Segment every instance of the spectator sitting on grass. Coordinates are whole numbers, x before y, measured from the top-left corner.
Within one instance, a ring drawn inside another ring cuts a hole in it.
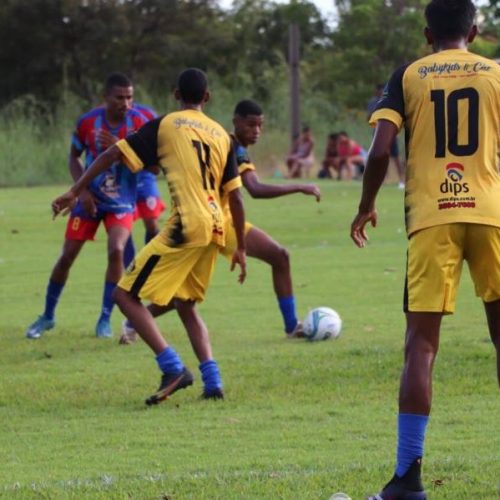
[[[345,179],[350,180],[354,178],[359,178],[362,176],[367,155],[366,151],[359,144],[349,137],[345,131],[341,131],[338,136],[338,143],[337,147],[338,155],[338,169],[336,169],[338,173],[338,180]]]
[[[309,177],[309,172],[314,163],[314,155],[313,151],[314,147],[314,140],[309,126],[304,126],[300,135],[294,142],[291,153],[286,158],[286,162],[288,169],[288,178],[298,178],[302,177],[302,171],[305,170],[305,177]]]
[[[318,173],[318,178],[332,178],[332,168],[337,174],[339,170],[339,166],[338,143],[339,135],[340,134],[336,133],[329,134],[326,148],[325,152],[325,156],[322,162],[322,169]]]

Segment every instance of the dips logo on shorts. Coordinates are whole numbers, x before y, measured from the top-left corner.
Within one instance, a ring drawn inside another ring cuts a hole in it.
[[[462,193],[469,193],[469,185],[465,182],[461,182],[464,176],[464,166],[459,163],[453,162],[455,163],[449,163],[446,167],[446,178],[444,182],[440,184],[440,189],[441,193],[446,194],[452,194],[456,196]]]

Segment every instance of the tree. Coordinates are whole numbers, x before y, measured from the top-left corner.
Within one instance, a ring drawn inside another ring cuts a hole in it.
[[[337,0],[339,19],[338,29],[332,34],[333,50],[327,55],[329,67],[318,83],[321,88],[328,89],[341,101],[352,107],[362,107],[372,93],[375,84],[384,82],[397,67],[424,54],[426,50],[422,32],[424,25],[422,9],[428,0]]]
[[[0,69],[2,76],[0,80],[0,102],[7,102],[20,95],[31,93],[38,93],[51,98],[56,98],[59,94],[63,63],[61,56],[62,44],[62,28],[60,2],[53,0],[4,0],[0,5]]]

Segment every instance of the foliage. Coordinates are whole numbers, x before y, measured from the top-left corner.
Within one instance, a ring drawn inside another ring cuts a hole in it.
[[[209,111],[230,127],[230,114],[235,102],[244,97],[257,99],[265,106],[267,127],[278,137],[279,148],[262,157],[266,162],[272,155],[281,155],[287,144],[289,102],[287,52],[289,24],[294,22],[300,26],[301,120],[311,125],[320,140],[340,123],[351,121],[356,132],[364,130],[359,124],[366,103],[373,92],[374,84],[384,82],[397,67],[428,52],[421,32],[424,25],[422,10],[427,0],[335,0],[339,17],[335,26],[327,24],[311,0],[293,0],[285,5],[272,0],[234,0],[232,9],[222,10],[216,0],[3,0],[0,8],[0,185],[29,184],[65,180],[67,140],[77,115],[100,102],[103,79],[111,71],[119,70],[130,74],[135,82],[137,100],[154,104],[161,111],[172,109],[174,104],[169,96],[179,70],[187,66],[198,66],[207,71],[214,91]],[[479,17],[481,34],[471,49],[490,57],[500,57],[500,22],[492,0],[492,7],[482,7]],[[361,131],[356,137],[368,146]],[[15,174],[10,165],[19,166]]]
[[[179,70],[187,66],[196,66],[206,70],[226,88],[250,95],[268,104],[287,73],[287,53],[289,24],[296,23],[300,29],[301,70],[305,91],[320,93],[342,107],[363,108],[375,84],[384,81],[397,66],[422,55],[426,50],[421,33],[423,25],[422,8],[428,0],[337,0],[338,22],[333,30],[310,0],[293,0],[285,5],[272,0],[235,0],[231,10],[222,10],[216,0],[5,0],[0,6],[0,106],[28,93],[54,107],[64,93],[75,93],[90,105],[99,102],[103,78],[111,71],[120,70],[128,74],[150,94],[157,95],[170,91]],[[487,55],[498,55],[498,24],[494,8],[483,7],[481,16],[485,36],[474,47]]]
[[[489,4],[494,16],[498,18],[500,18],[500,1],[498,0],[490,0]]]
[[[500,58],[500,5],[496,6],[482,7],[480,10],[482,18],[481,29],[481,37],[478,43],[482,43],[484,46],[479,49],[486,57]],[[475,42],[472,47],[473,50],[477,50],[477,42]]]
[[[86,103],[73,94],[67,93],[62,101],[51,111],[44,102],[29,94],[13,100],[0,111],[0,187],[45,185],[53,183],[68,183],[70,179],[67,163],[71,135],[77,116],[88,109]],[[305,89],[302,100],[302,118],[312,129],[315,134],[317,162],[321,161],[327,134],[333,131],[346,130],[367,149],[372,138],[363,113],[341,110],[321,94]],[[272,89],[268,104],[264,107],[266,132],[252,154],[253,159],[262,166],[267,174],[271,174],[277,170],[284,171],[284,157],[289,147],[289,132],[287,128],[287,91],[286,72],[283,71],[282,79]],[[221,79],[214,76],[212,80],[212,97],[206,110],[207,114],[218,120],[230,131],[232,124],[232,111],[237,101],[248,96],[236,89],[232,90],[226,87]],[[177,104],[171,96],[151,97],[141,86],[137,93],[137,101],[150,104],[162,114],[176,109]],[[272,78],[270,69],[263,78]]]
[[[329,61],[328,70],[324,77],[331,81],[331,90],[334,95],[339,96],[339,100],[351,106],[357,106],[372,94],[374,83],[383,83],[397,67],[425,54],[425,46],[422,34],[424,23],[422,16],[422,6],[426,4],[427,0],[409,0],[405,2],[386,2],[378,0],[353,0],[348,3],[339,3],[339,27],[333,35],[333,50],[328,52]]]

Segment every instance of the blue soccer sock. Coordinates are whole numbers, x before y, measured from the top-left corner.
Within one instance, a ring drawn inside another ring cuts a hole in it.
[[[124,250],[123,257],[124,267],[127,268],[133,260],[135,256],[135,248],[133,240],[132,235],[130,235],[126,243]]]
[[[200,364],[199,367],[204,385],[205,392],[209,392],[213,391],[217,389],[222,389],[222,382],[218,366],[216,360],[209,360]]]
[[[184,366],[181,359],[174,349],[170,346],[156,356],[157,363],[161,371],[166,374],[178,374],[183,370]]]
[[[422,457],[425,437],[425,433],[429,418],[430,416],[410,414],[399,414],[398,419],[398,441],[397,456],[396,475],[401,477],[405,474],[416,458]]]
[[[288,297],[278,297],[279,306],[283,317],[285,328],[286,333],[292,333],[296,326],[298,321],[296,313],[296,308],[294,296],[293,295]]]
[[[101,314],[99,320],[109,320],[114,306],[114,301],[112,297],[114,289],[116,288],[116,283],[106,281],[104,287],[103,297],[102,302],[102,307]]]
[[[49,280],[46,292],[45,303],[45,309],[43,315],[46,319],[54,320],[56,306],[57,306],[59,299],[65,285],[64,283],[62,284]]]

